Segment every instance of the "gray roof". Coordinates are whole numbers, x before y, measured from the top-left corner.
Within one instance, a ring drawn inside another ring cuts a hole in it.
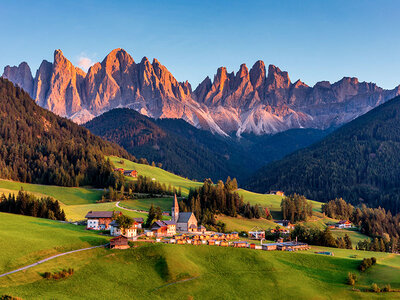
[[[113,211],[89,211],[85,217],[86,218],[112,218],[114,213]],[[121,212],[117,211],[115,211],[115,214],[121,214]]]
[[[173,221],[163,221],[163,223],[165,223],[167,225],[173,225],[177,224]]]
[[[179,217],[177,223],[186,223],[188,222],[190,218],[193,214],[192,212],[181,212],[180,214],[179,212]]]
[[[143,223],[144,221],[144,219],[142,218],[132,218],[138,223]]]
[[[160,220],[156,221],[152,224],[151,228],[155,228],[158,227],[160,228],[166,226],[163,221],[158,221]]]

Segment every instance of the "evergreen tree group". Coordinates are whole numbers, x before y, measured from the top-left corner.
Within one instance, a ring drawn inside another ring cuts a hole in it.
[[[17,195],[11,194],[10,193],[8,197],[3,194],[0,198],[0,211],[3,212],[24,215],[55,220],[59,220],[64,221],[66,220],[64,211],[62,210],[58,201],[53,199],[49,197],[42,198],[38,198],[35,196],[22,191],[20,191]]]
[[[281,209],[283,216],[283,218],[291,221],[292,224],[298,221],[305,221],[312,216],[312,205],[310,201],[309,201],[303,196],[297,194],[293,194],[282,199],[281,204]]]

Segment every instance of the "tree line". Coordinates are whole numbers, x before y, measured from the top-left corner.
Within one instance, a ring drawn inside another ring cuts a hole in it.
[[[283,216],[283,218],[291,221],[292,224],[298,221],[305,221],[312,216],[312,205],[310,201],[309,201],[303,196],[297,194],[293,194],[282,199],[281,204],[281,209]]]
[[[221,180],[214,184],[211,179],[206,179],[201,187],[194,189],[190,189],[189,194],[187,198],[179,202],[179,206],[180,210],[185,212],[189,211],[193,212],[201,224],[213,226],[223,227],[223,225],[218,223],[215,218],[215,214],[223,214],[228,216],[235,217],[239,214],[247,218],[258,218],[265,217],[265,212],[260,206],[256,205],[245,204],[242,196],[241,196],[235,191],[238,187],[236,179],[232,179],[228,178],[224,184]]]
[[[19,191],[17,195],[13,194],[9,194],[7,198],[3,193],[0,198],[0,211],[3,212],[17,214],[49,219],[54,220],[58,220],[65,221],[66,219],[65,214],[58,201],[53,199],[49,197],[39,198],[33,195],[23,191]]]

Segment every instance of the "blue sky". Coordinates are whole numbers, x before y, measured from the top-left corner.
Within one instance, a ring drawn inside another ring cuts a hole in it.
[[[189,80],[194,87],[208,75],[212,78],[219,66],[226,66],[229,71],[237,71],[241,63],[246,63],[249,68],[260,58],[267,64],[273,64],[288,72],[292,81],[300,79],[310,85],[322,80],[336,81],[345,76],[356,76],[362,81],[372,81],[385,88],[393,88],[400,83],[400,1],[369,1],[365,0],[339,1],[217,1],[172,1],[100,1],[20,1],[0,1],[0,17],[2,28],[0,54],[0,69],[9,64],[14,65],[27,60],[34,73],[43,59],[52,60],[54,49],[61,49],[66,57],[76,64],[86,65],[92,61],[101,61],[112,49],[121,47],[128,51],[138,63],[144,55],[151,59],[155,57],[170,70],[179,81]]]

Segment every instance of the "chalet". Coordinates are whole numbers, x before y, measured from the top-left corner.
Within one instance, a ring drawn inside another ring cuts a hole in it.
[[[305,243],[302,243],[295,241],[291,242],[287,242],[279,243],[277,245],[277,250],[286,251],[293,251],[302,250],[306,250],[310,249],[309,245]]]
[[[122,230],[120,227],[120,226],[116,220],[114,220],[109,224],[110,230],[110,234],[113,236],[118,236],[122,235],[128,238],[132,238],[137,236],[137,228],[138,225],[135,221],[130,228],[127,228]]]
[[[124,170],[123,173],[124,177],[125,176],[136,178],[138,174],[139,173],[135,170]]]
[[[291,221],[287,220],[278,220],[280,221],[275,221],[275,223],[279,225],[289,229],[293,229],[294,227],[294,225],[289,222]]]
[[[176,234],[176,226],[175,222],[171,221],[159,221],[161,220],[154,222],[151,227],[152,232],[153,232],[156,237],[165,236],[172,236]]]
[[[335,226],[338,228],[342,229],[346,228],[350,228],[352,227],[352,223],[350,221],[346,220],[342,220],[338,222]]]
[[[279,196],[283,196],[281,197],[285,196],[284,192],[279,190],[274,190],[270,191],[270,195],[271,194]]]
[[[192,232],[196,232],[198,227],[197,222],[197,220],[193,212],[179,212],[179,207],[176,195],[175,195],[173,208],[172,206],[171,211],[172,219],[176,224],[176,230],[179,231],[188,232],[188,231]]]
[[[144,219],[142,218],[133,218],[134,220],[137,224],[137,228],[140,229],[142,228],[142,224],[144,223]]]
[[[224,247],[228,247],[229,246],[229,242],[227,241],[221,241],[220,244],[220,246]]]
[[[245,241],[235,241],[234,243],[233,241],[233,246],[237,248],[246,248],[248,247],[248,243]]]
[[[277,243],[270,243],[268,244],[263,244],[262,246],[262,250],[270,251],[277,250]]]
[[[118,211],[112,212],[114,211],[89,211],[85,217],[87,220],[87,229],[98,230],[109,230],[109,224],[111,223],[114,216],[121,215],[122,213]]]
[[[215,245],[215,240],[208,240],[208,245]]]
[[[110,242],[109,247],[112,249],[126,249],[130,248],[129,244],[128,243],[128,238],[124,236],[118,236],[116,237],[111,239]]]
[[[202,241],[201,243],[201,240],[197,239],[195,240],[193,240],[192,244],[195,245],[201,245]]]

